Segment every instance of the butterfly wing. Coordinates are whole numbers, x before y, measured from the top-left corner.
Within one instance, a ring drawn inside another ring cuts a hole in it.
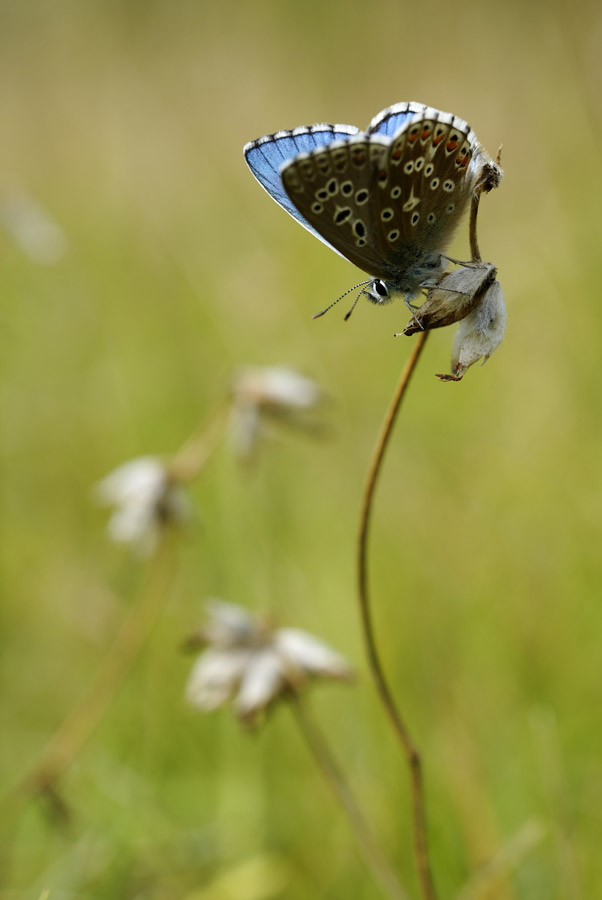
[[[455,116],[424,106],[421,112],[406,120],[390,140],[374,201],[378,229],[375,237],[379,253],[386,259],[389,270],[383,277],[399,281],[400,274],[414,266],[429,265],[437,255],[445,250],[470,200],[474,183],[472,161],[479,148],[476,138],[467,123]],[[393,112],[387,121],[393,121],[401,113]]]
[[[283,185],[293,204],[316,231],[343,256],[367,273],[391,283],[405,294],[415,292],[430,270],[436,266],[466,208],[472,190],[471,163],[477,142],[468,125],[457,117],[417,103],[404,103],[387,109],[375,117],[367,132],[322,146],[284,163],[280,172]]]
[[[307,153],[318,148],[359,133],[356,127],[343,125],[317,124],[309,127],[301,127],[288,131],[283,130],[271,135],[267,135],[246,144],[243,151],[247,164],[256,178],[273,199],[308,230],[322,241],[336,250],[328,241],[304,216],[291,200],[284,189],[280,173],[281,165],[302,153]]]
[[[282,165],[280,173],[285,190],[293,204],[319,235],[343,256],[359,268],[373,276],[382,277],[384,262],[375,239],[376,229],[374,198],[382,162],[386,156],[389,140],[381,135],[370,136],[360,133],[300,155]]]
[[[429,108],[425,105],[417,102],[402,102],[389,107],[383,110],[373,118],[369,126],[366,130],[366,134],[380,134],[389,137],[391,137],[397,133],[401,127],[417,114],[421,114]]]
[[[438,262],[462,216],[487,163],[501,173],[487,155],[467,123],[457,117],[419,103],[407,102],[388,107],[375,117],[365,133],[351,126],[318,125],[272,134],[246,145],[244,153],[251,171],[273,198],[306,228],[335,251],[370,275],[384,279],[404,293],[414,293]]]

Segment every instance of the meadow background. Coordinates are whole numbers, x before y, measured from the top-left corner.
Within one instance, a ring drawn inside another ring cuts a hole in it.
[[[355,605],[354,548],[362,482],[379,425],[411,342],[391,337],[408,319],[399,303],[379,310],[362,301],[347,324],[339,307],[317,322],[310,317],[358,279],[358,272],[292,222],[262,191],[243,164],[242,145],[264,133],[325,120],[365,126],[377,111],[399,100],[419,100],[467,119],[490,154],[503,142],[504,182],[481,203],[480,249],[498,265],[509,314],[506,339],[485,368],[472,368],[461,384],[441,384],[433,373],[449,369],[452,330],[432,334],[395,433],[377,499],[370,556],[376,617],[384,661],[424,759],[435,876],[441,898],[454,897],[471,874],[525,828],[541,828],[539,842],[487,896],[501,900],[601,896],[602,785],[601,324],[600,242],[602,106],[602,16],[596,3],[479,4],[257,0],[251,3],[2,0],[0,7],[0,207],[18,195],[33,198],[63,230],[46,255],[19,245],[9,227],[0,231],[2,536],[0,767],[3,792],[16,782],[90,685],[144,578],[145,564],[108,542],[105,516],[91,501],[91,486],[119,463],[147,453],[171,454],[212,410],[238,366],[285,364],[315,377],[331,395],[329,435],[320,441],[289,434],[264,446],[255,466],[240,466],[224,444],[191,491],[199,521],[181,544],[176,582],[152,637],[98,730],[60,783],[67,818],[37,799],[4,816],[1,899],[76,897],[223,900],[380,897],[285,707],[257,735],[244,733],[228,711],[205,717],[187,708],[182,696],[191,662],[178,648],[200,621],[206,596],[222,597],[319,634],[355,662],[357,686],[316,687],[310,697],[387,849],[415,896],[407,776],[367,675]],[[452,248],[459,258],[468,253],[465,227]]]

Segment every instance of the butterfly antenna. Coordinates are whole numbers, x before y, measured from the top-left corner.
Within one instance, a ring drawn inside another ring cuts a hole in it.
[[[346,291],[339,297],[323,310],[313,315],[312,318],[316,319],[322,316],[337,304],[342,299],[347,295],[355,290],[359,287],[362,287],[370,283],[369,280],[357,284]],[[356,304],[363,291],[361,291],[348,314],[345,316],[345,320],[347,320]]]
[[[367,293],[363,288],[357,295],[351,307],[344,317],[344,321],[347,321],[350,317],[356,306],[359,299],[362,295]],[[364,285],[370,282],[363,282]]]

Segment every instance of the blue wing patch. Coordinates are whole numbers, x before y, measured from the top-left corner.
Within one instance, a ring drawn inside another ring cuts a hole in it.
[[[391,138],[401,127],[418,113],[423,113],[428,108],[423,104],[415,102],[402,102],[387,108],[374,117],[367,130],[367,134],[380,134]]]
[[[302,127],[289,131],[281,131],[271,135],[267,135],[249,143],[244,148],[244,156],[253,174],[271,197],[302,225],[330,248],[338,252],[327,240],[320,235],[298,211],[284,190],[279,172],[284,163],[302,153],[311,151],[317,147],[329,144],[336,140],[346,139],[361,132],[354,126],[319,124],[308,127]]]

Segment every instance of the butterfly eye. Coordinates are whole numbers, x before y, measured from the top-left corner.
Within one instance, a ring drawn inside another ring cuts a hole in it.
[[[388,285],[381,279],[375,279],[377,278],[371,280],[368,289],[363,292],[366,297],[372,302],[378,305],[386,303],[391,299],[391,295]]]

